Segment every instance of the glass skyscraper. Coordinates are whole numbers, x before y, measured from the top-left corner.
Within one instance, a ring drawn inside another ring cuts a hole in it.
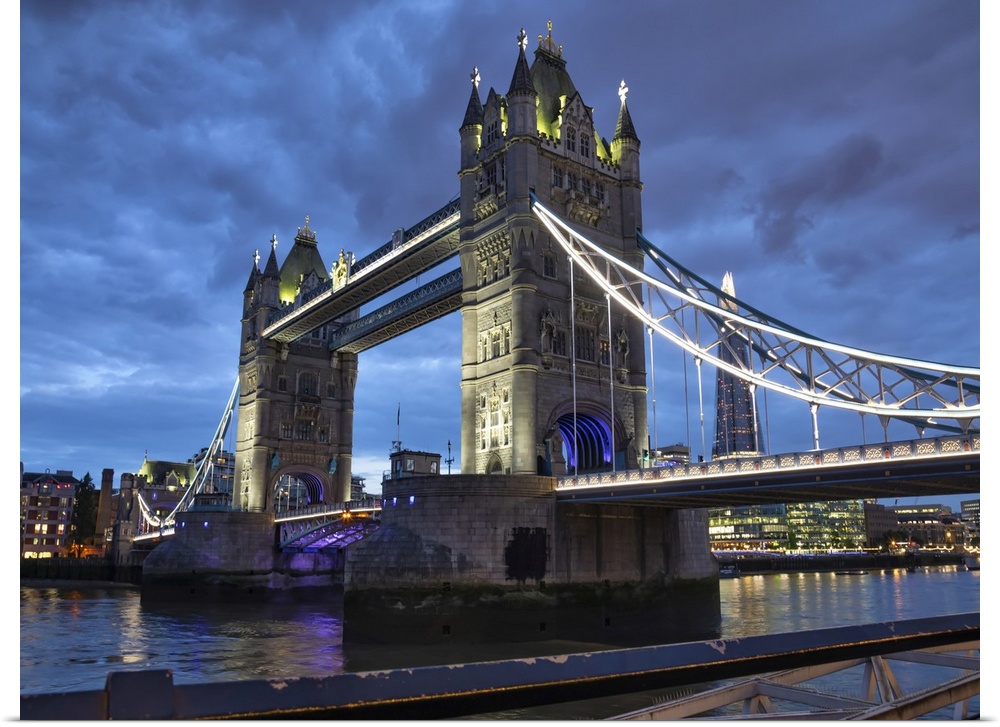
[[[716,429],[712,458],[719,459],[742,456],[756,456],[763,453],[762,438],[753,395],[749,383],[720,368],[716,376],[717,400]],[[750,370],[749,344],[733,332],[720,343],[719,359],[745,369]],[[732,274],[727,272],[723,278],[722,291],[728,295],[736,297]],[[737,306],[730,299],[719,297],[720,307],[737,312]]]

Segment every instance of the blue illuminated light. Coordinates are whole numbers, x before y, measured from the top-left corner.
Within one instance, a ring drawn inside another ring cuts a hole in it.
[[[410,505],[414,504],[415,496],[413,495],[412,494],[409,498],[409,503]]]
[[[209,526],[208,521],[204,521],[203,523],[203,527],[206,528]]]
[[[397,498],[393,496],[392,501],[393,506],[395,506],[397,503]]]

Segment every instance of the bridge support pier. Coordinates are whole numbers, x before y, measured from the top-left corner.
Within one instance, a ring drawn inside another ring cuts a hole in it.
[[[385,505],[380,530],[349,548],[344,581],[344,642],[414,644],[535,642],[555,639],[626,646],[718,638],[721,625],[718,567],[708,545],[706,512],[623,505],[557,505],[553,496],[555,479],[541,476],[463,475],[403,479],[384,482]]]
[[[192,509],[177,515],[175,534],[156,547],[143,561],[141,598],[144,602],[173,601],[177,600],[211,602],[236,600],[267,602],[339,597],[342,584],[343,563],[340,551],[313,553],[283,553],[275,548],[275,527],[272,513],[250,513],[230,510],[206,511]]]

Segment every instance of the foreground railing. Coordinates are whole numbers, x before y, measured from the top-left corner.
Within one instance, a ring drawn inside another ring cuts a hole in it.
[[[109,673],[104,690],[20,696],[20,719],[49,720],[264,718],[409,719],[434,719],[481,715],[502,710],[520,709],[756,675],[762,673],[960,644],[979,650],[980,613],[972,613],[750,637],[476,663],[342,674],[323,678],[295,678],[175,685],[170,669]],[[956,702],[979,693],[978,670],[953,692]]]

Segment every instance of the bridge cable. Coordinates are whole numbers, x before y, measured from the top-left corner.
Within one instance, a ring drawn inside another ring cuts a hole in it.
[[[741,379],[812,404],[877,414],[886,420],[894,419],[919,426],[969,433],[970,429],[978,433],[980,384],[980,369],[948,365],[871,352],[818,339],[764,314],[706,282],[665,255],[637,231],[639,246],[667,277],[670,283],[655,279],[621,261],[549,211],[532,194],[532,211],[567,253],[574,267],[579,263],[586,275],[624,306],[629,313],[652,326],[657,333],[693,355],[697,362],[706,358],[718,368]],[[758,372],[737,363],[723,360],[711,352],[726,345],[726,338],[734,334],[762,358],[763,368]],[[650,316],[636,299],[635,286],[646,281],[667,311],[661,316]],[[913,391],[906,390],[905,383],[912,383],[918,393],[929,395],[938,407],[917,409]],[[689,308],[695,313],[694,336],[686,326],[673,331],[665,325],[679,326],[683,312]],[[878,395],[855,385],[855,374],[864,374],[877,384]],[[604,271],[595,264],[600,259],[613,265],[616,280],[607,283]],[[706,291],[736,307],[738,312],[722,308],[704,297]],[[702,342],[701,325],[704,321],[717,335],[710,343]],[[780,371],[791,377],[791,384],[775,379]],[[705,413],[702,397],[701,416]],[[677,271],[666,266],[667,260]]]

